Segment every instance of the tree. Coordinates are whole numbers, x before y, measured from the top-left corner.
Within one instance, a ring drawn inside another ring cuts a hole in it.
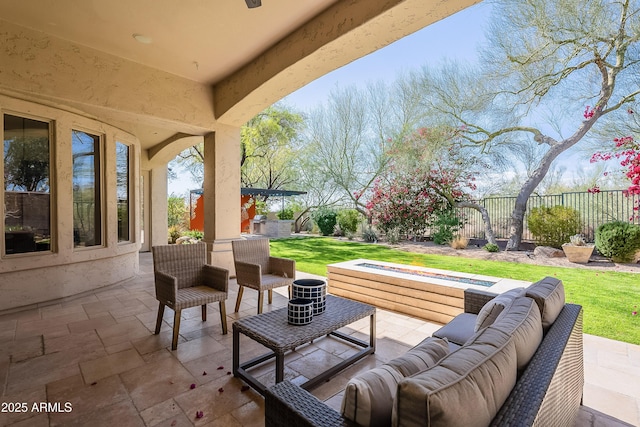
[[[367,207],[375,224],[385,232],[396,230],[408,236],[421,237],[442,213],[457,207],[473,207],[480,210],[485,209],[471,202],[470,191],[475,190],[474,173],[482,163],[465,148],[459,144],[458,131],[445,126],[431,129],[421,128],[395,144],[388,150],[389,166],[381,176],[375,181],[371,197],[367,203]],[[490,221],[486,221],[487,237],[494,242]]]
[[[241,128],[241,181],[243,186],[256,188],[283,189],[297,180],[296,170],[292,166],[293,161],[296,157],[299,149],[298,136],[302,128],[303,120],[301,115],[292,111],[285,106],[276,104],[268,108],[253,118]],[[204,149],[203,144],[198,144],[180,153],[173,163],[174,166],[180,166],[189,171],[196,182],[203,182],[204,174]]]
[[[422,80],[429,91],[424,102],[431,110],[447,118],[452,125],[460,127],[462,138],[486,151],[525,140],[532,141],[546,148],[540,160],[519,189],[511,217],[510,235],[507,250],[517,250],[522,238],[524,214],[529,197],[547,174],[554,160],[561,154],[582,141],[590,130],[605,116],[620,114],[640,91],[637,77],[639,70],[640,7],[637,2],[629,0],[614,2],[603,0],[585,2],[576,0],[502,0],[496,2],[488,35],[488,46],[481,54],[481,65],[476,71],[454,66],[437,72],[425,69]],[[562,126],[552,126],[545,118],[566,119]]]
[[[5,189],[10,191],[49,192],[49,141],[48,137],[26,136],[24,137],[15,137],[5,140],[4,165],[4,173]]]
[[[241,130],[241,181],[243,186],[255,188],[278,189],[285,189],[297,182],[297,171],[292,165],[299,152],[298,136],[303,124],[303,117],[277,105],[268,108],[250,120]]]
[[[423,116],[419,94],[409,76],[402,76],[391,86],[380,83],[369,85],[365,90],[352,87],[344,89],[337,88],[331,92],[327,103],[314,109],[309,115],[306,135],[307,145],[305,153],[309,155],[309,162],[313,163],[318,177],[335,189],[332,202],[352,206],[362,214],[367,215],[365,194],[371,190],[376,179],[387,168],[388,158],[386,152],[395,140],[401,140],[404,135],[412,131]]]
[[[181,230],[187,230],[189,227],[189,210],[184,197],[176,195],[172,193],[168,198],[168,227],[175,227]]]

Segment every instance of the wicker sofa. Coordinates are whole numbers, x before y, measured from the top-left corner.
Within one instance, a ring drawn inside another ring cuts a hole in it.
[[[398,384],[394,405],[393,425],[466,425],[521,426],[539,425],[548,426],[573,426],[581,404],[584,380],[582,332],[582,306],[564,303],[564,290],[560,281],[547,277],[529,287],[535,289],[552,287],[561,291],[562,301],[559,305],[557,299],[553,322],[545,324],[545,308],[531,294],[522,300],[534,299],[540,309],[543,327],[538,346],[533,348],[526,364],[518,367],[516,376],[512,383],[507,383],[506,399],[489,402],[484,408],[472,403],[473,397],[465,396],[466,392],[473,393],[472,386],[466,386],[460,399],[444,396],[444,411],[455,412],[462,418],[439,417],[432,418],[428,408],[431,404],[424,390],[425,376],[447,360],[463,357],[475,343],[461,346],[450,341],[451,352],[440,361],[435,367],[406,378]],[[265,423],[267,427],[280,426],[350,426],[358,425],[325,404],[306,391],[287,381],[268,388],[265,398]],[[479,332],[469,331],[470,320],[475,321],[484,310],[485,316],[490,300],[495,305],[498,299],[496,294],[468,289],[465,293],[465,312],[436,332],[434,336],[452,337],[452,341],[464,339],[470,335],[475,336],[469,341],[486,341],[500,332],[490,331],[496,325],[487,327]],[[482,372],[480,376],[489,377],[493,375],[500,378],[495,382],[503,382],[502,371],[516,369],[514,361],[509,369],[503,367],[492,373]],[[475,390],[476,394],[487,395],[491,401],[493,391]],[[487,421],[487,408],[493,405],[496,409],[489,416]],[[508,341],[528,341],[521,336]],[[410,416],[405,408],[412,408]]]

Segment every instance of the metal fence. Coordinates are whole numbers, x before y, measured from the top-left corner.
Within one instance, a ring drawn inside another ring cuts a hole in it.
[[[559,205],[576,209],[580,214],[583,225],[582,233],[588,241],[594,241],[594,233],[599,225],[616,220],[638,222],[640,221],[633,215],[639,213],[633,209],[639,199],[638,195],[626,196],[624,190],[614,190],[597,193],[579,192],[571,192],[554,195],[540,196],[531,196],[528,201],[524,221],[523,240],[534,240],[527,226],[527,220],[532,208],[544,206],[549,207]],[[496,238],[503,239],[508,238],[512,211],[515,204],[516,197],[491,197],[477,202],[486,208],[490,217]],[[462,210],[466,223],[462,233],[468,238],[485,239],[484,223],[479,212],[468,207]]]

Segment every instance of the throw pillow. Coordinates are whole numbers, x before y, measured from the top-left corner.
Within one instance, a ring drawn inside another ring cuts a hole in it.
[[[390,426],[393,402],[396,392],[397,385],[404,377],[395,369],[386,365],[381,366],[367,371],[351,379],[346,386],[342,402],[341,411],[343,416],[361,426]]]
[[[524,288],[516,288],[505,292],[495,297],[484,305],[478,314],[475,326],[475,332],[476,332],[490,325],[495,321],[502,311],[512,303],[514,299],[524,294]]]

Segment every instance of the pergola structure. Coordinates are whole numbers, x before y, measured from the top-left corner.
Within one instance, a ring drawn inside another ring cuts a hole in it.
[[[205,240],[210,261],[233,271],[231,241],[240,237],[240,127],[261,110],[316,78],[475,3],[480,0],[264,0],[263,4],[239,0],[213,1],[189,0],[181,2],[170,0],[113,1],[38,0],[22,2],[0,2],[0,104],[4,142],[3,173],[3,231],[0,235],[0,311],[23,307],[92,290],[136,275],[139,264],[138,252],[167,242],[167,163],[186,147],[205,142]]]

